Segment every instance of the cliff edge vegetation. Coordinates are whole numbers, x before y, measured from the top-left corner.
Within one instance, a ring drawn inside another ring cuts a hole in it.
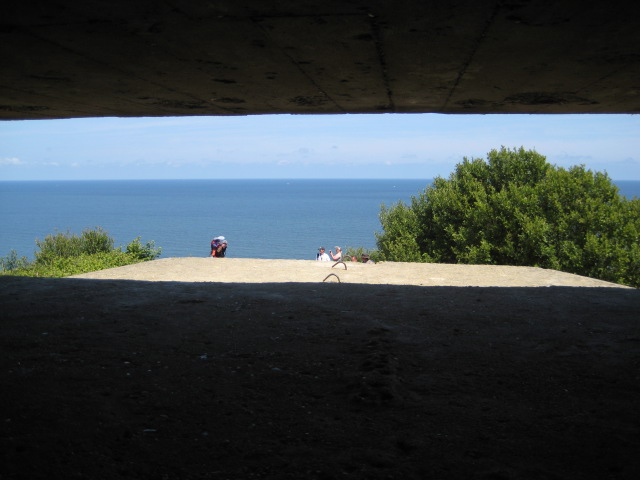
[[[152,260],[160,256],[162,248],[156,247],[153,241],[143,244],[138,236],[124,248],[114,246],[115,242],[100,226],[93,229],[86,229],[79,235],[68,232],[47,235],[44,240],[36,239],[35,242],[38,249],[35,253],[35,260],[31,261],[26,257],[19,257],[14,249],[5,257],[0,258],[0,274],[5,275],[40,277],[63,277]]]

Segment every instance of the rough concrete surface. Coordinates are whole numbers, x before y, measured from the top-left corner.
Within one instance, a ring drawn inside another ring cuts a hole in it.
[[[638,113],[640,109],[640,72],[638,6],[633,2],[578,1],[574,0],[543,1],[463,0],[452,2],[414,0],[382,1],[291,0],[179,1],[24,0],[7,5],[0,20],[0,120],[124,116],[156,116],[359,113]]]
[[[0,479],[76,478],[237,479],[413,479],[436,478],[523,479],[605,478],[636,479],[640,474],[640,420],[636,404],[640,390],[640,294],[637,290],[541,269],[497,267],[422,266],[418,275],[411,264],[348,265],[348,269],[314,262],[235,259],[168,259],[99,273],[102,278],[51,279],[0,277]],[[333,277],[322,283],[327,273],[336,272],[342,283]]]
[[[270,260],[262,259],[181,257],[183,258],[170,258],[78,275],[70,278],[135,280],[150,281],[222,282],[247,283],[318,282],[434,286],[530,287],[555,286],[578,286],[628,288],[617,284],[554,270],[531,267],[384,262],[373,264],[350,262],[321,262],[306,260]]]

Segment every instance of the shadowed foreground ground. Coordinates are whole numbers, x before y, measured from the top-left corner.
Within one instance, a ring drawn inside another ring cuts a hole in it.
[[[111,271],[102,273],[112,279],[36,279],[0,277],[0,479],[66,478],[241,479],[263,478],[366,479],[478,478],[483,479],[640,478],[640,418],[637,407],[640,390],[640,291],[608,285],[575,287],[558,285],[549,287],[505,286],[452,287],[346,283],[361,274],[372,280],[382,265],[352,267],[339,283],[321,283],[330,267],[305,262],[299,270],[302,276],[320,274],[320,281],[293,279],[288,283],[266,283],[257,271],[256,283],[167,280],[175,261],[142,265],[166,281],[125,280]],[[209,258],[190,265],[196,278],[204,268],[242,270],[242,262],[217,263]],[[528,275],[543,275],[538,269],[516,269],[504,274],[526,285]],[[444,283],[458,280],[445,267],[416,279],[441,278]]]

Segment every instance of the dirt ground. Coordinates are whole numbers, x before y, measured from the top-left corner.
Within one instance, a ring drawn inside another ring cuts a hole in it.
[[[162,260],[65,279],[0,278],[0,479],[323,479],[640,479],[640,291],[582,277],[533,268],[398,264],[336,265],[309,261],[193,258]]]

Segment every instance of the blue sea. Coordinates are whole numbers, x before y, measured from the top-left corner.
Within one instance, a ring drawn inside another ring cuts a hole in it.
[[[12,248],[21,256],[33,257],[36,238],[42,239],[49,234],[68,231],[79,234],[83,229],[100,226],[114,238],[117,246],[124,246],[139,235],[144,243],[153,240],[162,250],[162,257],[208,256],[210,239],[223,234],[229,241],[228,257],[263,258],[314,259],[318,247],[375,247],[375,232],[381,232],[378,216],[382,204],[390,205],[401,200],[407,202],[431,183],[430,179],[400,180],[172,180],[0,182],[0,256],[7,255]],[[628,197],[640,196],[640,181],[618,181],[620,192]]]
[[[152,240],[162,249],[162,257],[209,256],[209,243],[214,236],[224,235],[229,242],[228,257],[263,258],[314,259],[318,246],[325,246],[328,251],[336,246],[375,247],[375,232],[381,230],[378,217],[382,203],[389,205],[400,200],[408,201],[429,184],[429,180],[130,180],[126,181],[66,181],[0,182],[0,256],[7,255],[12,248],[21,256],[33,257],[36,238],[43,239],[47,234],[70,231],[78,234],[85,228],[103,227],[115,240],[117,246],[124,246],[139,235],[143,243]]]

